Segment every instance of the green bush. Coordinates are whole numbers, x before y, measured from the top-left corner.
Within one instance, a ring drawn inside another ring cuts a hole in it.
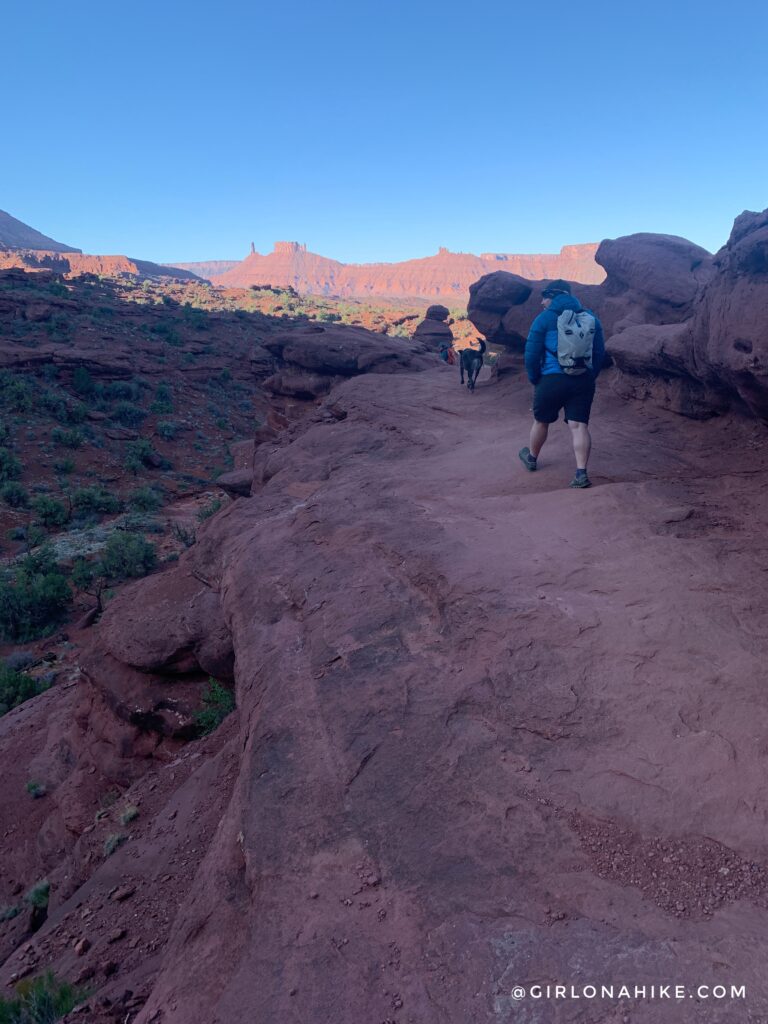
[[[139,816],[139,809],[134,805],[127,805],[120,814],[120,818],[121,824],[126,825],[130,824],[133,821]]]
[[[160,384],[156,389],[150,409],[154,414],[166,414],[173,412],[173,401],[171,389],[167,384]]]
[[[14,578],[0,581],[0,638],[12,642],[25,642],[45,634],[60,621],[72,597],[66,578],[58,569],[52,553],[47,548],[29,555],[16,565]]]
[[[156,548],[141,535],[119,532],[115,532],[108,539],[101,561],[105,575],[113,579],[135,578],[143,576],[155,568],[157,561]]]
[[[125,400],[136,401],[140,399],[141,395],[141,387],[137,382],[131,381],[121,381],[120,380],[110,382],[104,387],[103,392],[105,398],[110,401],[121,399]]]
[[[58,980],[51,971],[34,979],[24,979],[15,985],[15,996],[9,999],[0,997],[0,1024],[54,1024],[68,1014],[87,998],[88,992],[66,982]]]
[[[3,407],[12,412],[26,412],[32,409],[34,401],[34,390],[27,379],[16,375],[9,371],[1,371],[0,376],[0,403]]]
[[[153,488],[148,486],[145,486],[132,491],[128,498],[128,502],[131,507],[139,511],[146,512],[156,511],[163,506],[163,495]]]
[[[70,511],[63,503],[54,498],[45,495],[35,499],[32,503],[32,508],[39,522],[48,529],[65,525],[68,521],[70,517]]]
[[[46,329],[49,335],[53,338],[65,338],[70,333],[72,326],[69,318],[66,314],[58,313],[51,316],[46,325]]]
[[[8,481],[0,489],[0,495],[7,505],[13,508],[22,508],[27,507],[29,500],[28,493],[22,485],[14,481]]]
[[[203,522],[212,516],[222,508],[222,502],[220,498],[215,498],[207,505],[198,510],[197,515],[198,522]]]
[[[225,687],[217,680],[209,677],[208,686],[202,695],[203,709],[197,712],[195,721],[200,734],[207,735],[214,731],[235,708],[236,706],[234,693]]]
[[[98,486],[75,489],[72,498],[73,509],[79,514],[115,514],[121,510],[122,504],[119,497]]]
[[[35,780],[29,780],[26,784],[26,792],[34,799],[39,799],[45,796],[47,792],[46,785]]]
[[[73,373],[72,385],[75,392],[83,397],[88,398],[92,397],[96,391],[96,384],[90,372],[84,367],[76,367]]]
[[[120,833],[110,835],[105,841],[104,846],[104,853],[105,857],[109,857],[122,845],[126,842],[128,837],[124,834]]]
[[[127,401],[119,401],[114,407],[111,413],[112,418],[127,427],[135,428],[141,425],[148,414],[144,409],[139,406]]]
[[[59,460],[53,463],[54,470],[58,473],[65,475],[67,475],[73,472],[75,467],[74,461],[70,458],[64,458],[66,459]]]
[[[169,441],[175,439],[177,433],[179,428],[175,422],[171,421],[162,421],[157,423],[156,429],[159,436],[165,440]]]
[[[0,666],[0,717],[4,714],[47,689],[47,686],[40,683],[31,676],[4,666]]]
[[[0,908],[0,923],[9,921],[18,916],[21,912],[21,908],[17,905],[8,905]]]
[[[165,323],[160,323],[150,327],[150,332],[159,337],[168,344],[178,348],[182,343],[181,339],[177,331],[172,325]]]
[[[18,479],[21,474],[21,464],[14,454],[7,447],[0,447],[0,482]]]
[[[29,889],[23,899],[31,906],[38,909],[45,909],[48,907],[50,892],[50,882],[46,879],[42,879]]]
[[[70,429],[55,427],[51,433],[51,440],[56,444],[71,449],[79,449],[85,442],[85,436],[81,431],[74,428]]]
[[[187,324],[194,329],[199,330],[207,330],[209,325],[207,314],[202,310],[193,306],[188,302],[182,306],[182,315]]]
[[[69,396],[58,388],[52,387],[42,391],[39,399],[40,407],[62,423],[67,424],[75,424],[82,423],[87,415],[87,408],[80,402],[73,402]]]
[[[127,444],[126,449],[125,467],[136,476],[142,468],[151,466],[154,453],[151,443],[147,439],[141,438]]]

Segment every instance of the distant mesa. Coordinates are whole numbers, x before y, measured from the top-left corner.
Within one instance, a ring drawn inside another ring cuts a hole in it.
[[[292,241],[277,241],[271,253],[264,255],[257,252],[252,242],[249,256],[236,263],[226,261],[174,264],[223,287],[240,288],[269,283],[279,287],[292,287],[302,294],[362,298],[370,296],[426,298],[440,297],[446,300],[465,301],[469,285],[485,274],[502,268],[517,275],[534,280],[561,278],[586,284],[600,284],[605,278],[605,270],[594,261],[598,243],[563,246],[558,254],[535,254],[485,253],[479,256],[466,253],[455,253],[442,246],[434,256],[393,263],[345,264],[308,251],[307,245]]]
[[[82,250],[65,245],[41,233],[20,221],[4,211],[0,211],[0,250],[43,250],[48,252],[65,253],[81,253]]]
[[[200,278],[211,281],[238,266],[240,261],[236,260],[213,260],[209,261],[205,261],[185,263],[161,264],[167,270],[179,269],[190,273]]]

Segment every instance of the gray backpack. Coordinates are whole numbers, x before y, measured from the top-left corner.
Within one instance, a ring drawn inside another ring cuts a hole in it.
[[[557,318],[557,358],[562,371],[569,375],[579,375],[592,368],[593,345],[596,327],[596,318],[587,311],[564,310]]]

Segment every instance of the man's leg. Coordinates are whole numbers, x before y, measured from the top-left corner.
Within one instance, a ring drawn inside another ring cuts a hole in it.
[[[586,471],[591,449],[591,436],[587,424],[573,421],[569,421],[568,425],[571,430],[573,446],[577,469]]]
[[[534,458],[537,458],[548,436],[549,423],[540,422],[534,419],[531,429],[530,436],[530,451]]]

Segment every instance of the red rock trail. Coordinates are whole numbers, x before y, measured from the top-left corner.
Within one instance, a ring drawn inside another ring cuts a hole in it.
[[[116,998],[126,989],[150,993],[136,1024],[290,1024],[439,1024],[768,1020],[766,799],[764,786],[768,728],[762,667],[768,643],[766,511],[760,489],[768,457],[764,428],[734,418],[699,424],[621,400],[603,379],[594,415],[593,489],[574,493],[567,429],[557,424],[536,474],[526,474],[515,456],[529,429],[530,388],[518,379],[461,390],[454,370],[444,367],[424,373],[358,377],[335,389],[315,422],[287,445],[261,446],[255,459],[259,487],[214,518],[168,580],[167,600],[183,576],[198,573],[218,595],[234,641],[239,712],[216,740],[184,749],[176,766],[157,766],[139,782],[147,801],[146,825],[60,906],[34,940],[70,972],[77,957],[63,942],[83,902],[96,902],[94,937],[121,918],[107,896],[119,876],[134,880],[144,909],[126,919],[148,944],[144,879],[167,879],[156,948],[138,944],[104,991]],[[746,984],[747,1000],[624,1003],[511,999],[512,986],[536,984]],[[149,618],[163,613],[163,601],[139,583],[134,606]],[[18,952],[1,969],[5,980],[23,959]]]

